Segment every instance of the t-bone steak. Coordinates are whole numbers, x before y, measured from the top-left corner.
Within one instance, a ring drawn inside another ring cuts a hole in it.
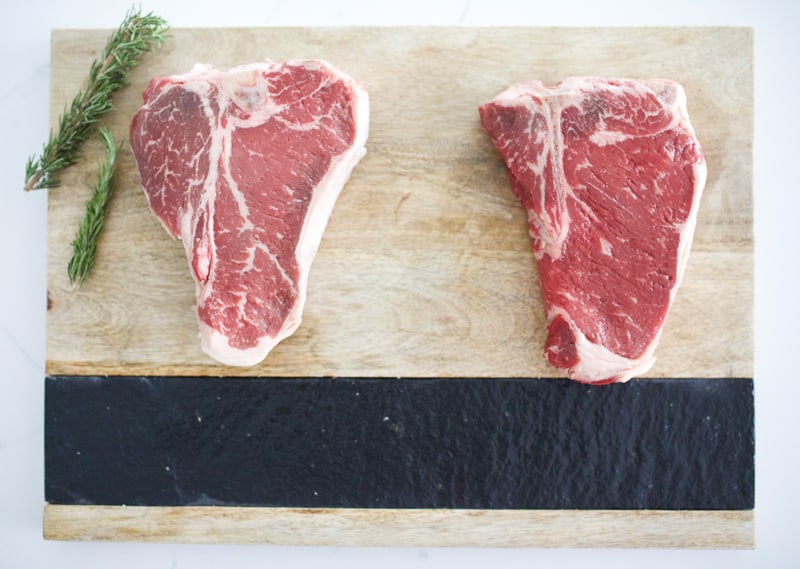
[[[578,382],[599,384],[624,381],[649,371],[655,360],[653,355],[685,268],[693,236],[700,199],[706,178],[706,162],[688,117],[684,88],[673,81],[571,77],[550,88],[537,80],[514,85],[479,108],[481,123],[504,161],[512,189],[527,212],[529,231],[538,270],[548,329],[544,352],[550,363]]]
[[[144,103],[130,125],[131,146],[148,203],[169,234],[182,240],[196,286],[197,308],[202,350],[227,365],[254,365],[262,361],[276,344],[294,332],[300,324],[310,268],[338,196],[363,153],[368,134],[369,106],[367,93],[358,82],[321,60],[291,60],[280,63],[267,62],[240,66],[225,72],[198,63],[188,74],[153,78],[143,94]]]

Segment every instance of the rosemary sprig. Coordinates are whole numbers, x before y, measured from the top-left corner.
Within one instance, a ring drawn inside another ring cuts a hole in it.
[[[104,143],[106,152],[106,161],[101,165],[96,185],[91,198],[86,204],[86,211],[75,238],[72,243],[73,255],[68,265],[68,276],[74,288],[79,288],[84,282],[95,261],[97,249],[98,240],[103,228],[107,206],[113,191],[112,181],[115,169],[117,154],[122,148],[124,142],[116,146],[111,132],[103,126],[99,131]]]
[[[144,15],[132,9],[127,13],[123,22],[109,37],[100,59],[96,60],[91,64],[86,88],[78,93],[60,115],[57,135],[52,132],[40,155],[27,160],[25,190],[45,188],[58,185],[57,172],[77,160],[81,143],[89,136],[93,126],[102,116],[113,108],[111,95],[117,90],[127,84],[129,71],[139,62],[144,52],[154,49],[163,43],[168,27],[164,19],[149,13]]]

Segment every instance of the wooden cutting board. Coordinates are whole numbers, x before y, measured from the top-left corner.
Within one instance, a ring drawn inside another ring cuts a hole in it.
[[[83,288],[74,292],[65,275],[71,243],[103,154],[98,139],[88,142],[82,162],[64,172],[62,186],[49,191],[47,358],[48,378],[109,376],[301,378],[546,378],[558,375],[541,356],[546,330],[524,213],[510,190],[501,161],[480,129],[476,108],[512,83],[535,77],[551,84],[571,74],[675,79],[686,88],[690,116],[708,161],[709,174],[689,263],[648,379],[751,379],[753,375],[753,242],[752,217],[753,31],[745,28],[366,28],[174,29],[167,44],[134,71],[130,85],[115,96],[115,111],[103,121],[121,141],[151,77],[187,72],[198,61],[223,69],[264,59],[323,58],[364,83],[372,107],[367,155],[354,171],[337,204],[313,266],[302,326],[256,367],[222,367],[200,351],[193,310],[194,288],[180,243],[169,238],[148,208],[128,149],[123,153],[96,266]],[[46,536],[58,539],[129,539],[311,543],[752,547],[752,510],[718,511],[438,509],[322,509],[314,516],[298,508],[210,508],[199,506],[121,508],[113,505],[48,504],[45,515]],[[51,125],[79,87],[109,33],[104,30],[55,30],[52,35]]]

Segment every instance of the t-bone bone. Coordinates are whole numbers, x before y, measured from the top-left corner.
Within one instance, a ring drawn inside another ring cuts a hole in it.
[[[649,371],[655,360],[653,355],[685,268],[692,241],[700,199],[706,179],[706,162],[688,117],[684,88],[673,81],[571,77],[550,88],[537,80],[514,85],[479,108],[481,123],[504,161],[512,189],[527,212],[529,231],[538,270],[548,329],[545,354],[550,363],[578,382],[599,384],[624,381]]]
[[[199,63],[187,74],[153,78],[143,95],[144,103],[130,125],[131,146],[148,203],[169,234],[182,240],[196,286],[196,305],[202,350],[223,364],[247,366],[261,362],[276,344],[294,332],[300,324],[310,268],[338,196],[364,152],[368,134],[369,106],[367,93],[358,82],[321,60],[291,60],[245,65],[223,72]]]

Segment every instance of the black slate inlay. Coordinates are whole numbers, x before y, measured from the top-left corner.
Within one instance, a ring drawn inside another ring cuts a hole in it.
[[[45,478],[46,502],[60,504],[151,505],[225,505],[309,507],[576,509],[752,509],[754,505],[753,382],[749,379],[638,379],[625,384],[593,387],[559,379],[411,379],[87,377],[59,376],[46,378]]]

